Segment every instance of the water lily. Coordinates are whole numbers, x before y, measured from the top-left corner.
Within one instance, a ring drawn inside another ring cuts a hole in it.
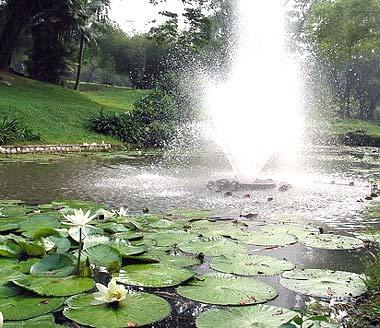
[[[78,209],[80,210],[74,210],[74,215],[64,215],[64,218],[69,222],[63,222],[63,224],[79,227],[81,228],[88,227],[90,222],[97,217],[97,214],[91,216],[90,214],[91,214],[90,210],[85,213],[84,213],[82,209]]]
[[[3,326],[3,322],[4,320],[2,312],[0,310],[0,328],[4,327]]]
[[[120,217],[127,217],[128,215],[128,209],[123,207],[121,207],[119,211],[116,212],[116,214]]]
[[[2,207],[0,209],[0,217],[5,217],[5,216],[1,211],[5,209]]]
[[[116,283],[116,279],[112,278],[108,285],[108,286],[103,285],[99,283],[96,284],[98,291],[93,294],[94,298],[95,298],[93,302],[90,304],[95,305],[117,303],[118,303],[126,299],[127,292],[124,286],[122,285],[117,285]]]

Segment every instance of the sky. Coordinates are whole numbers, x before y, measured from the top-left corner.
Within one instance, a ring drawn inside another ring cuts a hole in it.
[[[111,9],[111,18],[119,24],[123,30],[129,33],[135,33],[148,32],[151,27],[163,21],[163,20],[158,13],[165,10],[181,13],[183,6],[180,0],[167,0],[167,3],[155,6],[149,3],[149,0],[112,0]],[[157,20],[155,24],[150,21]]]

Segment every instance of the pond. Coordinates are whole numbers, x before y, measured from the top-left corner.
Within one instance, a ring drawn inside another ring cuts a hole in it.
[[[357,230],[380,226],[380,218],[368,218],[365,214],[368,203],[365,198],[369,193],[369,179],[380,178],[379,148],[309,147],[303,151],[296,164],[286,170],[279,170],[275,160],[266,167],[264,176],[289,183],[293,187],[284,193],[277,190],[249,191],[250,199],[245,191],[234,192],[228,196],[223,192],[210,191],[206,187],[207,181],[233,177],[227,160],[220,152],[212,150],[181,154],[169,152],[162,154],[123,152],[82,156],[51,157],[47,160],[36,157],[6,159],[0,160],[0,199],[18,199],[31,203],[46,203],[59,199],[82,199],[108,205],[113,208],[128,207],[131,213],[141,213],[145,209],[152,213],[164,213],[174,209],[210,210],[215,220],[238,219],[242,211],[256,214],[249,221],[257,225],[265,225],[267,219],[276,217],[285,220],[292,217],[327,231],[348,235]],[[299,243],[285,247],[263,248],[252,246],[251,251],[259,254],[287,260],[302,268],[320,268],[361,273],[361,250],[330,250],[306,247]],[[152,327],[195,327],[195,317],[206,308],[214,307],[183,299],[176,295],[170,295],[175,289],[165,289],[166,297],[175,310],[170,318]],[[268,304],[289,308],[299,305],[305,300],[278,283],[279,276],[257,278],[267,282],[278,290],[279,296]],[[208,261],[195,269],[200,273],[211,272]]]

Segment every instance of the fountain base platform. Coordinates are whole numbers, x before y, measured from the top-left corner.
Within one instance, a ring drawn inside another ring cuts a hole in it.
[[[266,179],[264,180],[258,179],[252,182],[245,182],[233,181],[225,179],[221,179],[214,181],[209,181],[206,186],[210,190],[218,192],[225,191],[240,191],[267,190],[276,189],[279,184],[275,181],[271,179]],[[281,183],[282,188],[287,184]]]

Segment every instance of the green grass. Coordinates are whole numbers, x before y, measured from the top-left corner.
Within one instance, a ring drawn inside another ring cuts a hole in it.
[[[99,113],[102,109],[106,112],[119,112],[133,109],[133,104],[135,100],[144,95],[145,91],[138,90],[109,88],[102,90],[98,93],[90,92],[81,93],[64,88],[14,76],[2,75],[0,78],[11,83],[11,87],[0,82],[0,117],[8,117],[17,118],[24,123],[27,127],[40,134],[42,139],[40,143],[51,144],[68,143],[101,142],[103,141],[115,144],[120,142],[117,139],[97,134],[90,131],[85,127],[87,120],[93,115]]]
[[[133,109],[133,106],[136,101],[145,95],[146,95],[147,91],[143,90],[137,90],[117,88],[111,88],[95,92],[85,92],[86,96],[90,99],[94,101],[103,106],[117,110],[129,110]]]
[[[330,126],[334,134],[344,134],[348,132],[355,132],[361,130],[365,131],[369,135],[377,137],[380,137],[380,121],[366,121],[355,119],[350,119],[340,120],[336,119],[331,121]]]

